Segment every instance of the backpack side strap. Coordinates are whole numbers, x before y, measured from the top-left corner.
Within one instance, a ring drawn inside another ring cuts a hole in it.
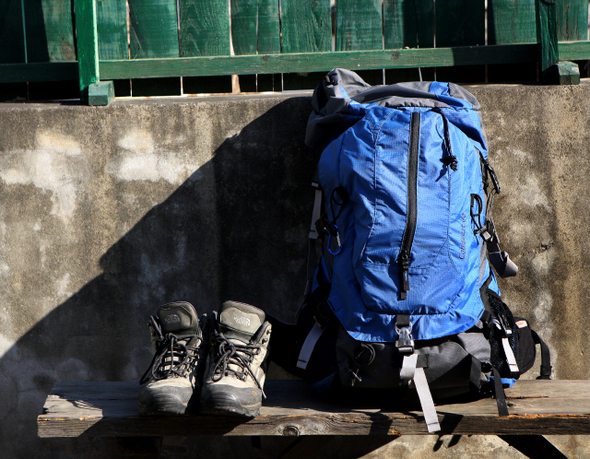
[[[539,344],[541,349],[541,359],[540,376],[536,379],[543,379],[550,380],[551,376],[552,368],[550,360],[550,352],[549,348],[545,342],[541,339],[537,332],[531,329],[531,333],[533,337],[535,344]]]

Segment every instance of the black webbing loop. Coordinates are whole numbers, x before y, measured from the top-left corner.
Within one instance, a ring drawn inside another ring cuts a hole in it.
[[[397,314],[396,317],[396,324],[395,322],[396,327],[401,329],[402,328],[411,326],[410,325],[410,315],[406,314]]]
[[[539,344],[541,349],[541,359],[540,376],[536,379],[540,379],[551,380],[552,365],[551,367],[550,351],[546,343],[542,340],[536,331],[531,330],[532,337],[535,344]]]

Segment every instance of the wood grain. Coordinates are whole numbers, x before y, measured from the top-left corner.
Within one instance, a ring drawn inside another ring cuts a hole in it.
[[[136,382],[100,382],[58,383],[47,398],[42,414],[38,418],[38,432],[40,437],[114,436],[223,435],[253,436],[258,435],[283,436],[318,435],[415,435],[427,434],[421,412],[417,410],[396,411],[378,406],[352,407],[320,399],[311,394],[306,384],[301,381],[268,381],[265,390],[268,396],[258,417],[251,419],[223,416],[139,416],[137,410],[137,397],[140,387]],[[437,410],[443,433],[499,435],[534,435],[542,431],[543,435],[576,434],[590,434],[590,381],[522,381],[507,392],[511,415],[503,418],[498,416],[495,400],[483,399],[468,403],[438,405]]]

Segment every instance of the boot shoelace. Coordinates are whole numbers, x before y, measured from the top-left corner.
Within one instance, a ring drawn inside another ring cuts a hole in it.
[[[161,380],[172,376],[185,377],[188,371],[195,365],[198,358],[198,349],[199,341],[196,346],[190,346],[186,345],[193,339],[198,337],[196,334],[187,336],[180,339],[175,335],[170,333],[163,336],[158,326],[153,323],[155,329],[159,334],[158,340],[159,344],[156,352],[148,369],[140,380],[140,385],[148,381],[150,377],[156,380]]]
[[[223,376],[228,376],[231,371],[239,380],[246,381],[248,375],[250,375],[258,387],[262,392],[262,397],[267,398],[262,386],[252,370],[250,365],[256,355],[259,355],[261,350],[260,346],[249,344],[240,345],[232,342],[218,334],[212,339],[212,346],[216,351],[216,361],[213,373],[211,378],[214,382],[219,381]]]

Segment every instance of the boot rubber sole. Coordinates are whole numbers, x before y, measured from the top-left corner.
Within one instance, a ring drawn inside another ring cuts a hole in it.
[[[219,392],[221,393],[210,393],[207,398],[201,400],[200,413],[205,414],[212,414],[227,415],[254,418],[260,414],[261,402],[250,405],[243,405],[236,396],[232,394]]]

